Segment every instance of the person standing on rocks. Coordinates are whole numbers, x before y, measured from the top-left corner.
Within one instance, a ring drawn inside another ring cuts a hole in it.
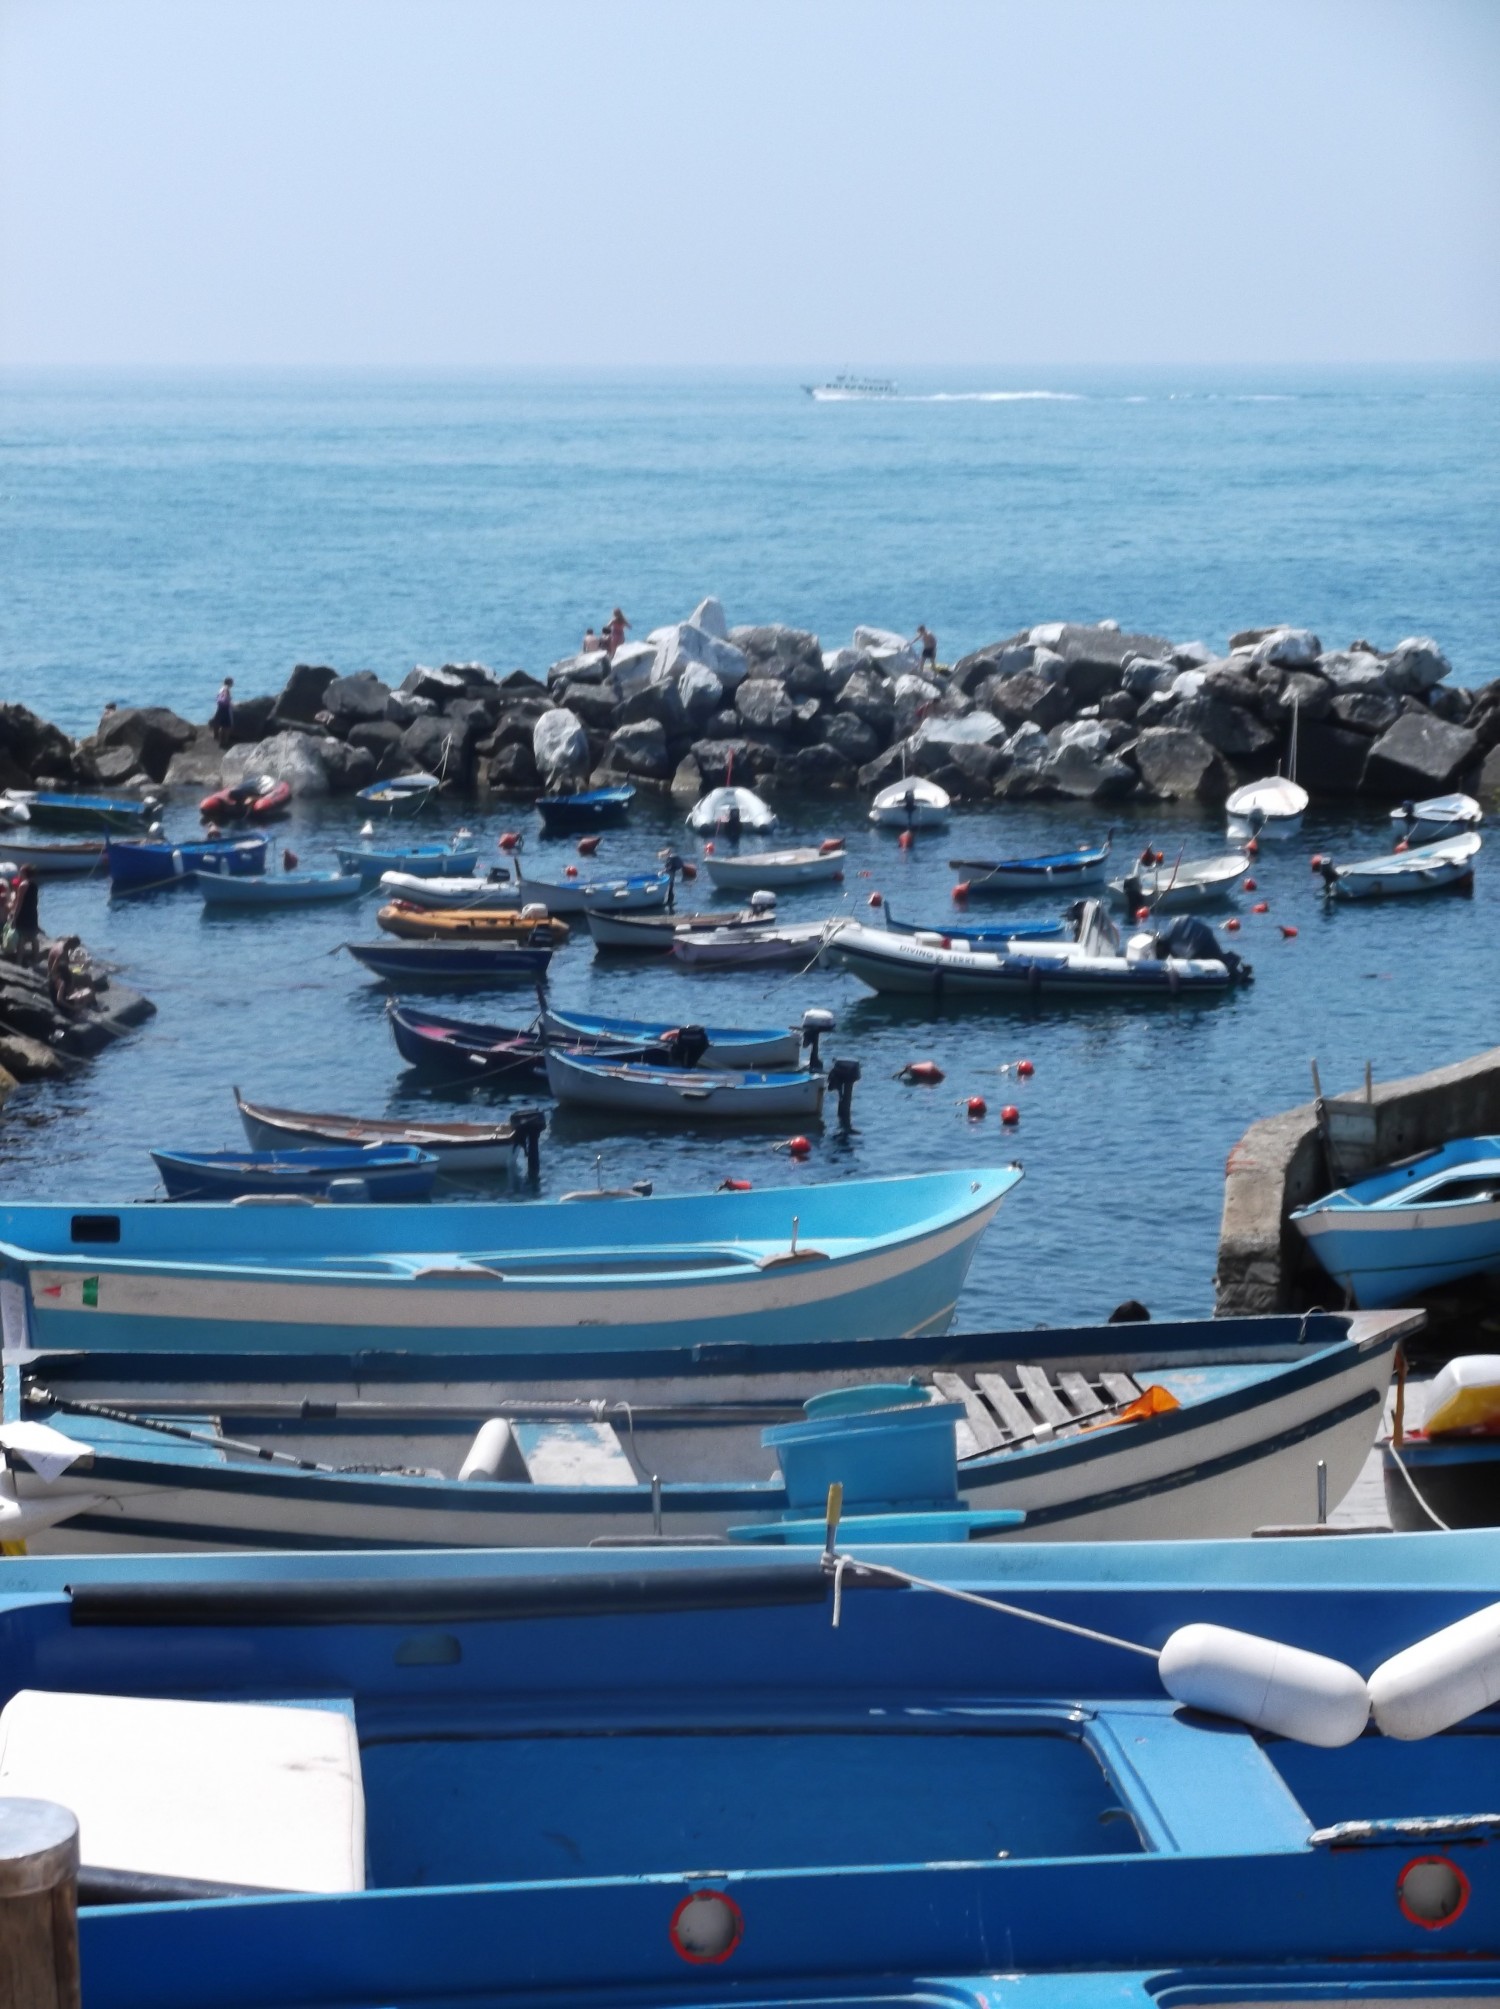
[[[211,730],[221,748],[227,748],[232,742],[234,725],[233,708],[233,677],[226,675],[218,692]]]
[[[914,640],[920,645],[920,663],[923,670],[936,670],[937,646],[935,635],[923,624],[919,624]]]
[[[601,645],[599,638],[590,624],[584,635],[581,647],[581,654],[588,655],[597,653]]]
[[[40,935],[38,882],[31,867],[23,865],[12,884],[10,916],[4,931],[2,946],[6,955],[19,963],[30,963],[36,956]]]
[[[612,661],[616,652],[623,644],[626,635],[631,625],[617,605],[604,629],[604,645],[607,658]]]

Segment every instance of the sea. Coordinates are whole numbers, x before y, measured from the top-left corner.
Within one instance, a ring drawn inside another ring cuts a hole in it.
[[[460,375],[0,376],[0,699],[26,703],[77,735],[93,728],[104,704],[164,704],[202,720],[226,672],[242,695],[276,689],[299,660],[400,680],[414,664],[476,661],[541,673],[619,605],[640,635],[717,594],[732,622],[784,621],[844,644],[857,623],[936,632],[943,661],[1038,621],[1099,619],[1220,649],[1235,629],[1286,622],[1315,629],[1329,646],[1432,635],[1465,685],[1500,676],[1500,371],[907,370],[894,397],[829,404],[805,394],[828,366],[798,372]],[[1313,1061],[1330,1093],[1436,1066],[1500,1042],[1500,870],[1481,858],[1473,895],[1328,910],[1309,854],[1352,859],[1390,848],[1381,805],[1317,803],[1299,841],[1264,848],[1233,908],[1254,984],[1221,1000],[933,1008],[872,997],[849,975],[813,969],[689,976],[664,963],[598,958],[577,938],[554,958],[550,987],[562,1004],[667,1023],[785,1027],[814,1005],[837,1014],[828,1052],[861,1063],[851,1127],[811,1126],[805,1159],[785,1150],[791,1128],[627,1123],[553,1111],[539,1178],[449,1194],[524,1203],[602,1184],[709,1193],[729,1176],[799,1194],[818,1181],[1019,1162],[1026,1174],[983,1241],[955,1318],[970,1331],[1093,1322],[1130,1297],[1159,1317],[1210,1312],[1226,1154],[1250,1122],[1309,1097]],[[340,947],[376,935],[372,898],[351,907],[219,920],[188,891],[117,901],[101,883],[47,883],[43,925],[71,931],[159,1007],[151,1023],[61,1085],[19,1088],[0,1116],[0,1189],[10,1198],[117,1200],[157,1193],[150,1148],[225,1148],[240,1142],[231,1092],[306,1109],[479,1117],[509,1101],[463,1081],[434,1092],[405,1073],[390,1039],[383,992]],[[848,840],[843,884],[781,895],[788,918],[890,907],[936,926],[953,913],[951,859],[1055,850],[1114,831],[1115,855],[1207,856],[1225,849],[1221,816],[1189,806],[1018,804],[966,810],[908,851],[867,826],[863,799],[838,795],[785,805],[784,841]],[[419,828],[429,840],[466,826],[487,862],[503,829],[522,829],[532,872],[561,878],[577,858],[521,805],[442,809]],[[639,868],[685,837],[678,808],[640,796],[629,827],[605,838],[600,868]],[[310,868],[359,835],[360,814],[343,803],[301,808],[274,835]],[[437,1004],[491,1023],[525,1025],[535,1000],[515,990]],[[901,1079],[910,1061],[936,1062],[936,1086]],[[171,808],[173,833],[197,827],[191,799]]]

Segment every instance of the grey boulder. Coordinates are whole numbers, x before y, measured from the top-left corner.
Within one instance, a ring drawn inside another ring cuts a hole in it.
[[[1221,754],[1199,733],[1182,727],[1164,726],[1144,729],[1129,749],[1144,789],[1152,795],[1165,799],[1223,802],[1229,790],[1230,778]]]
[[[580,779],[588,774],[591,763],[587,732],[576,714],[564,706],[543,713],[536,721],[532,735],[532,751],[537,769],[544,780]]]
[[[322,752],[328,741],[308,734],[284,731],[262,742],[232,747],[224,757],[222,771],[226,786],[253,776],[269,775],[275,781],[287,783],[296,798],[317,798],[330,793],[328,769]]]
[[[1447,723],[1422,709],[1407,710],[1369,749],[1363,784],[1373,793],[1383,793],[1398,799],[1448,790],[1480,753],[1479,741],[1473,731]]]
[[[1451,672],[1449,661],[1435,642],[1426,637],[1409,637],[1398,643],[1385,663],[1385,679],[1388,688],[1398,695],[1421,696],[1443,681]]]

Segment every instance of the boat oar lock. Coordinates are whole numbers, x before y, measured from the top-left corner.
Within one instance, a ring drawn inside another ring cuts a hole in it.
[[[1176,1629],[1159,1649],[910,1573],[888,1564],[872,1565],[835,1547],[842,1488],[830,1487],[824,1564],[833,1572],[833,1626],[842,1619],[842,1576],[850,1567],[1007,1616],[1155,1660],[1166,1693],[1184,1705],[1306,1744],[1332,1749],[1354,1743],[1371,1719],[1384,1736],[1406,1741],[1431,1737],[1500,1701],[1500,1602],[1486,1606],[1388,1658],[1367,1678],[1336,1659],[1243,1631],[1199,1621]]]

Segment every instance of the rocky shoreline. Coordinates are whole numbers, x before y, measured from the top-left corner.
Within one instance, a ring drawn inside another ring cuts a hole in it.
[[[518,798],[623,780],[689,800],[728,777],[770,792],[870,791],[906,771],[932,778],[964,802],[1036,797],[1220,802],[1236,784],[1286,765],[1296,720],[1298,778],[1313,795],[1394,801],[1458,788],[1500,797],[1500,679],[1474,689],[1454,684],[1445,654],[1428,638],[1326,650],[1318,635],[1293,627],[1245,629],[1222,652],[1103,624],[1043,623],[969,653],[949,667],[926,671],[906,638],[861,626],[846,646],[826,651],[816,635],[779,625],[729,627],[718,601],[707,599],[689,617],[617,650],[567,657],[539,677],[521,669],[499,675],[476,663],[414,670],[394,689],[372,673],[298,664],[279,693],[239,701],[228,751],[202,726],[161,707],[112,707],[93,734],[77,743],[20,705],[0,704],[0,787],[210,788],[267,772],[304,797],[347,794],[379,778],[418,768],[439,774],[455,791]]]

